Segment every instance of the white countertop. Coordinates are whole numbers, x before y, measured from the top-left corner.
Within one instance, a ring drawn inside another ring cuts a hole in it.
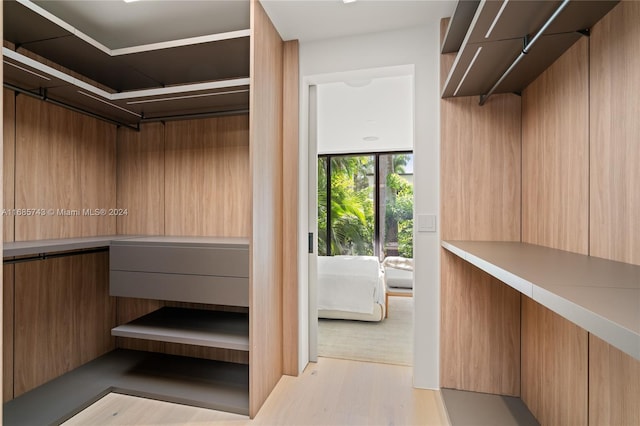
[[[525,243],[512,242],[456,241],[443,241],[441,246],[567,319],[640,361],[640,266],[597,258]]]

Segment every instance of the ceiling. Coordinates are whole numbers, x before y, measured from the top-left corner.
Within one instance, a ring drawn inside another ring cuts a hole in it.
[[[438,21],[443,17],[451,16],[457,2],[453,0],[360,0],[353,3],[344,3],[340,0],[261,0],[263,6],[284,40],[297,39],[301,42],[379,32],[417,26],[427,23]]]
[[[67,0],[34,0],[36,4],[108,47],[114,49],[245,29],[249,29],[249,0],[144,0],[128,3],[121,0],[95,0],[89,1]],[[443,1],[429,0],[361,0],[346,4],[341,0],[263,0],[262,4],[284,40],[297,39],[301,42],[377,32],[416,26],[438,20],[442,17],[451,16],[456,2],[452,0]]]

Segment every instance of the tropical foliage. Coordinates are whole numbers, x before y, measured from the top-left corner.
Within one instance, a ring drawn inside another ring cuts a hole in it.
[[[372,194],[372,189],[369,185],[368,176],[373,173],[373,164],[372,157],[335,157],[331,159],[331,198],[330,202],[331,216],[331,232],[330,241],[332,254],[355,255],[373,255],[374,209]],[[319,221],[319,254],[327,254],[327,193],[326,158],[320,158],[319,163],[319,177],[318,182],[319,190],[318,211]]]
[[[335,156],[330,158],[322,157],[318,159],[318,242],[320,255],[328,255],[330,246],[330,254],[357,255],[374,255],[375,226],[374,197],[372,184],[375,166],[375,156]],[[396,247],[400,256],[413,258],[413,185],[403,177],[410,155],[405,154],[380,155],[381,180],[386,176],[386,185],[379,192],[383,206],[379,220],[384,224],[381,236],[386,256],[388,247]],[[331,200],[327,203],[327,161],[331,161]],[[330,207],[330,236],[327,232],[327,211]]]

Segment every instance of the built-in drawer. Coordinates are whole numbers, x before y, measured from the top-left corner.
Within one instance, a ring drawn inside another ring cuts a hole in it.
[[[223,239],[179,237],[145,237],[113,241],[110,248],[110,294],[114,296],[224,305],[249,307],[249,253],[248,244],[231,239]]]
[[[164,246],[154,245],[112,245],[110,251],[110,270],[149,272],[196,275],[210,275],[228,277],[243,277],[248,278],[249,266],[249,249],[232,248]]]
[[[191,275],[124,271],[110,270],[110,294],[113,296],[165,300],[185,302],[249,307],[249,278],[221,277],[206,275]]]

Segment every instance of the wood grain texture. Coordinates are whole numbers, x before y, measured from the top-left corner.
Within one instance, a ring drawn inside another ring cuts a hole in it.
[[[282,284],[282,157],[283,52],[282,41],[259,1],[251,0],[250,24],[252,33],[250,47],[251,54],[250,63],[250,149],[252,212],[250,259],[250,416],[254,417],[266,399],[282,376],[283,351]]]
[[[166,127],[165,178],[165,235],[183,235],[248,237],[250,227],[250,192],[248,117],[244,115],[195,120],[178,121],[167,123]]]
[[[2,186],[3,198],[3,209],[13,209],[15,204],[15,100],[15,96],[14,92],[7,89],[3,89],[3,166],[3,182]],[[3,220],[3,242],[10,242],[14,241],[14,227],[15,217],[11,215],[6,215]]]
[[[131,321],[163,307],[165,306],[165,302],[158,300],[149,299],[129,298],[117,297],[117,324],[120,325],[125,324]]]
[[[15,264],[15,357],[14,392],[16,397],[33,388],[113,349],[115,341],[109,333],[116,320],[115,299],[108,296],[108,253],[95,253],[38,261]]]
[[[640,366],[640,362],[608,344],[590,333],[589,338],[589,426],[608,425],[631,426],[640,424]]]
[[[14,349],[14,265],[8,264],[3,266],[2,295],[2,311],[3,333],[2,346],[3,350],[2,365],[2,401],[4,402],[13,399],[13,395]]]
[[[441,239],[520,241],[520,189],[521,111],[520,98],[513,95],[495,95],[481,108],[476,97],[445,99],[440,101],[441,135]],[[519,396],[520,382],[519,331],[519,314],[520,304],[518,293],[443,250],[441,258],[441,386],[458,389]],[[447,76],[454,59],[453,55],[441,55],[441,76]],[[441,32],[446,31],[446,19],[441,24]]]
[[[284,42],[284,57],[283,70],[284,74],[283,101],[283,238],[283,259],[288,259],[283,264],[283,370],[284,374],[297,376],[299,371],[298,362],[298,338],[299,334],[298,319],[298,255],[299,249],[298,220],[299,124],[299,47],[298,40]]]
[[[640,120],[640,70],[640,25],[640,1],[622,1],[593,28],[590,40],[590,129],[591,139],[590,170],[590,255],[640,265],[640,221],[637,216],[640,209],[640,192],[637,187],[640,180]]]
[[[241,351],[217,348],[180,344],[156,341],[152,341],[118,337],[117,339],[119,348],[153,352],[213,360],[242,364],[249,364],[249,354],[245,351]]]
[[[589,100],[589,38],[583,37],[522,92],[522,241],[583,254],[589,253]]]
[[[443,251],[441,259],[442,275],[442,298],[451,302],[441,305],[441,376],[440,383],[442,387],[472,391],[516,396],[520,396],[520,296],[517,291],[495,279],[447,251]]]
[[[35,209],[53,209],[56,213],[43,216],[17,216],[15,222],[15,241],[105,235],[114,234],[116,230],[116,216],[84,216],[81,209],[107,209],[116,207],[116,183],[115,126],[26,96],[18,96],[16,106],[16,208]],[[61,209],[78,212],[72,215],[58,214]]]
[[[586,425],[588,421],[588,332],[527,297],[522,296],[522,400],[542,425]]]
[[[117,208],[122,209],[127,209],[128,215],[117,217],[117,233],[123,235],[164,235],[164,211],[165,205],[164,176],[164,163],[165,159],[164,144],[164,124],[158,123],[149,123],[141,126],[140,133],[124,128],[118,128],[117,133]]]
[[[513,95],[496,95],[482,107],[477,105],[477,99],[470,97],[441,100],[441,239],[520,241],[520,235],[520,98]]]

